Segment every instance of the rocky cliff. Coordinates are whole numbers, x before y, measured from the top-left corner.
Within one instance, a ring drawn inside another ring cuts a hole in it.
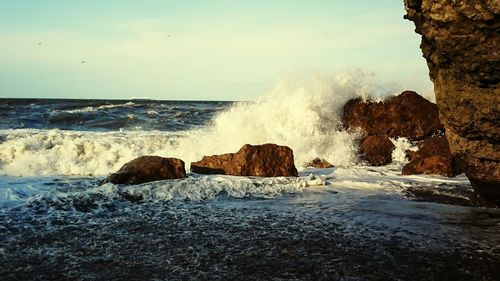
[[[479,195],[500,204],[500,91],[499,87],[500,77],[500,1],[496,0],[405,0],[406,18],[414,22],[416,27],[416,32],[422,35],[421,49],[428,65],[431,79],[434,84],[437,103],[441,120],[444,125],[451,150],[458,160],[460,167],[467,175]]]

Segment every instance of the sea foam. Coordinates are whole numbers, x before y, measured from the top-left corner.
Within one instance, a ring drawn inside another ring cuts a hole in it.
[[[178,132],[140,131],[90,132],[51,130],[0,130],[0,159],[0,175],[26,176],[73,175],[79,176],[96,175],[104,175],[115,171],[127,162],[141,155],[156,155],[183,159],[188,164],[206,155],[234,152],[247,143],[253,144],[274,143],[291,147],[294,152],[296,166],[302,167],[315,157],[321,157],[338,167],[348,167],[356,164],[357,141],[361,134],[354,132],[347,132],[342,128],[341,119],[343,105],[350,99],[356,97],[371,97],[378,98],[397,93],[393,88],[381,86],[369,81],[362,73],[354,73],[313,79],[306,83],[280,82],[268,93],[250,102],[238,102],[228,109],[217,114],[210,123],[200,129]],[[401,159],[401,153],[393,155],[397,159]]]

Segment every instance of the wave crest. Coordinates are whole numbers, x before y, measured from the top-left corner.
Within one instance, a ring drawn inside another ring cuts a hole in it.
[[[203,156],[237,151],[244,144],[274,143],[291,147],[294,152],[296,166],[301,167],[315,157],[322,157],[336,166],[350,166],[356,163],[357,140],[360,134],[343,131],[341,123],[342,109],[347,100],[356,97],[374,97],[378,98],[397,92],[389,87],[384,87],[370,81],[368,77],[359,72],[331,77],[316,78],[307,83],[279,82],[274,89],[252,102],[240,102],[219,113],[205,127],[196,130],[176,132],[143,131],[127,132],[89,132],[50,130],[10,130],[0,131],[0,159],[0,174],[21,176],[32,175],[104,175],[117,170],[125,163],[141,155],[156,155],[183,159],[189,167],[190,162],[199,160]]]

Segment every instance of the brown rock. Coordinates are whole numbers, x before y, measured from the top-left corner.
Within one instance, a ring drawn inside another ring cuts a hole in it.
[[[367,161],[368,164],[374,166],[380,166],[388,164],[392,162],[392,153],[395,147],[391,140],[387,136],[374,135],[363,138],[360,143],[360,159]]]
[[[448,159],[451,164],[451,174],[454,176],[460,174],[461,170],[458,166],[456,162],[455,158],[451,153],[448,141],[444,135],[440,135],[438,136],[433,136],[419,142],[417,145],[419,149],[418,151],[406,151],[408,158],[412,161],[419,159],[426,158],[437,155],[441,156]],[[443,175],[442,173],[438,175]]]
[[[203,174],[222,174],[242,176],[259,176],[266,177],[289,176],[297,176],[298,172],[294,164],[293,152],[289,147],[272,144],[255,145],[245,144],[238,152],[220,155],[204,156],[201,161],[191,163],[191,172]]]
[[[333,165],[327,161],[323,159],[318,158],[314,158],[310,163],[306,164],[306,167],[321,168],[331,168],[335,166]]]
[[[110,175],[103,181],[103,183],[110,182],[116,184],[125,184],[129,185],[138,184],[154,181],[168,179],[174,179],[185,178],[186,174],[183,161],[175,158],[165,158],[157,156],[142,156],[127,163],[118,170],[117,172]]]
[[[485,159],[477,159],[472,157],[468,157],[462,154],[455,154],[456,164],[460,170],[465,172],[476,192],[484,199],[500,207],[500,171],[498,161],[493,161]]]
[[[499,87],[500,77],[500,55],[498,51],[500,39],[500,6],[498,1],[486,0],[465,0],[459,1],[405,0],[405,6],[407,14],[405,17],[415,23],[417,33],[422,35],[421,49],[429,67],[430,77],[433,82],[441,120],[444,124],[451,151],[468,177],[476,192],[494,202],[500,202],[500,91]]]
[[[344,105],[343,122],[345,129],[360,128],[368,135],[384,135],[388,137],[405,137],[414,140],[421,140],[444,129],[439,119],[437,106],[414,92],[410,91],[405,91],[398,96],[392,97],[382,102],[367,102],[359,98],[350,100]]]
[[[402,174],[405,175],[420,174],[435,175],[439,175],[443,176],[450,177],[454,176],[451,159],[440,155],[434,155],[430,156],[418,158],[410,162],[403,167]]]
[[[414,160],[418,158],[431,156],[434,155],[440,155],[444,157],[450,158],[452,157],[448,141],[444,135],[440,135],[438,136],[433,136],[425,139],[417,144],[418,150],[416,151],[406,151],[408,157],[410,161]]]

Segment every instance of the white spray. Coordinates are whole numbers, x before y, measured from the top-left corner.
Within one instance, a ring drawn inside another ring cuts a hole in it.
[[[323,158],[337,166],[350,166],[356,163],[356,140],[360,135],[343,131],[341,127],[342,108],[346,101],[355,97],[373,97],[378,98],[397,93],[394,88],[383,87],[372,82],[360,71],[330,77],[313,78],[309,83],[280,82],[268,93],[251,102],[241,102],[218,114],[204,129],[179,133],[167,132],[109,132],[105,133],[50,130],[13,130],[0,132],[7,139],[0,144],[0,174],[21,176],[32,175],[103,175],[117,170],[121,165],[141,155],[156,155],[181,158],[186,162],[188,169],[190,162],[199,160],[203,156],[237,151],[244,144],[274,143],[291,147],[294,152],[296,165],[300,167],[317,156]]]

